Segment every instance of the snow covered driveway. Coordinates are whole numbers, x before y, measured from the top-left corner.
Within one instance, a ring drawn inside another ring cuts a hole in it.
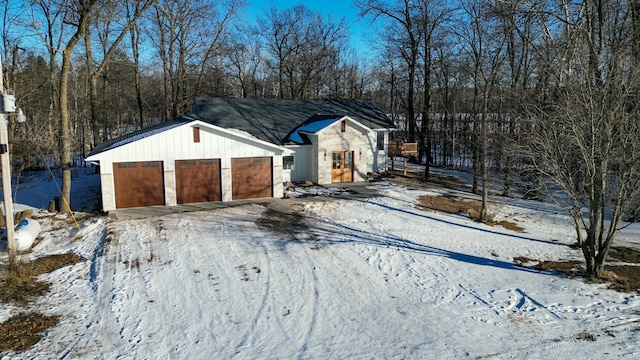
[[[293,207],[249,205],[136,220],[109,221],[103,245],[96,246],[94,259],[88,264],[75,266],[71,271],[88,273],[85,285],[56,283],[54,289],[64,301],[70,315],[49,333],[30,355],[47,353],[68,358],[202,359],[365,358],[567,358],[591,358],[595,355],[639,356],[640,300],[637,296],[609,291],[605,287],[513,265],[513,256],[525,256],[535,259],[579,259],[580,254],[565,245],[573,242],[572,230],[561,215],[523,203],[503,204],[495,209],[497,217],[508,216],[527,229],[525,234],[484,226],[461,216],[422,211],[414,208],[417,196],[430,193],[381,183],[375,187],[383,196],[371,199],[300,202]]]

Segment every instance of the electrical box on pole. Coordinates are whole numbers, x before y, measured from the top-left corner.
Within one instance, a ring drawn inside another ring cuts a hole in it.
[[[7,94],[3,94],[2,97],[2,113],[6,114],[15,112],[16,110],[16,100],[14,95]]]

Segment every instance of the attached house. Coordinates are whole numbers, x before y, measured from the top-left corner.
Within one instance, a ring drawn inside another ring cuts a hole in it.
[[[100,144],[88,154],[86,160],[100,165],[103,210],[107,211],[122,208],[161,205],[170,206],[180,204],[283,196],[283,184],[288,181],[310,181],[320,184],[367,181],[367,173],[387,170],[389,134],[395,127],[389,118],[369,100],[312,100],[201,98],[196,100],[193,113],[169,120]]]

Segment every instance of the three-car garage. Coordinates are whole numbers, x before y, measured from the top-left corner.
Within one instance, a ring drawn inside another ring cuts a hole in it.
[[[126,208],[150,206],[169,206],[186,204],[272,197],[281,197],[283,192],[282,156],[293,152],[289,149],[260,140],[247,135],[188,118],[180,118],[151,128],[143,133],[134,133],[129,137],[116,139],[94,150],[87,160],[100,165],[101,187],[104,211]]]
[[[113,164],[113,177],[115,193],[116,208],[126,208],[148,206],[165,205],[165,194],[164,167],[162,161],[147,161],[143,162],[122,162]],[[191,159],[187,160],[175,160],[175,188],[176,204],[182,204],[222,201],[222,182],[221,159]],[[245,157],[231,159],[231,200],[237,200],[269,197],[273,196],[273,157]]]

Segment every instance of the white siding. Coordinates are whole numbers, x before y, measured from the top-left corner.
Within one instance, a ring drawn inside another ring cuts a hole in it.
[[[104,211],[115,210],[115,195],[113,179],[113,162],[163,161],[164,170],[165,192],[166,206],[176,205],[175,180],[175,160],[190,159],[215,158],[221,159],[222,201],[231,201],[231,158],[242,157],[273,157],[273,163],[274,197],[281,197],[283,193],[282,156],[284,149],[263,143],[258,140],[248,139],[236,134],[222,131],[217,128],[200,123],[191,123],[159,133],[99,154],[87,159],[100,162],[102,186],[103,207]],[[196,126],[200,128],[200,143],[193,142],[193,128]]]
[[[306,181],[312,179],[312,153],[313,145],[295,145],[286,147],[296,152],[292,155],[294,156],[294,165],[292,170],[283,170],[284,181]]]
[[[389,160],[388,153],[388,147],[389,131],[384,129],[384,141],[383,145],[384,149],[378,150],[377,146],[374,148],[373,157],[373,164],[372,170],[376,172],[383,172],[388,170],[388,164]],[[374,140],[377,144],[377,135]]]

